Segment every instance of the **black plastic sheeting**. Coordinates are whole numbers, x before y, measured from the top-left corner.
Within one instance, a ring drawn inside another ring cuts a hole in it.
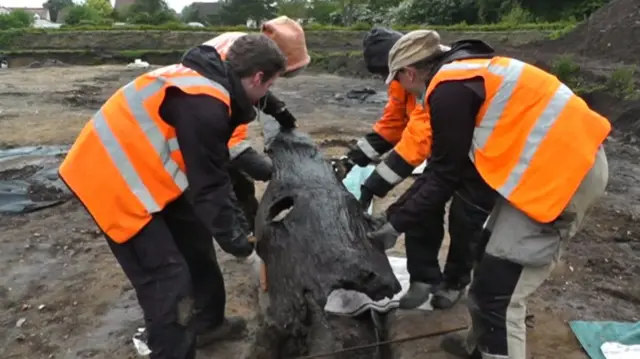
[[[62,159],[68,150],[68,146],[31,146],[0,150],[0,214],[16,214],[32,212],[58,205],[72,198],[72,194],[60,179],[57,172]]]
[[[336,94],[334,98],[330,101],[336,103],[346,103],[350,105],[369,104],[384,104],[388,101],[388,97],[386,91],[378,91],[372,88],[368,87],[362,87],[353,89],[352,89],[343,94]]]

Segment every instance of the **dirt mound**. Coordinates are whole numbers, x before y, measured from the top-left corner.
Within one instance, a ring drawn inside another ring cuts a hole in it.
[[[591,15],[589,19],[584,22],[571,32],[556,40],[547,42],[543,45],[544,50],[578,54],[594,58],[598,58],[626,62],[624,63],[640,64],[639,52],[640,54],[640,15],[640,2],[636,0],[614,0]]]

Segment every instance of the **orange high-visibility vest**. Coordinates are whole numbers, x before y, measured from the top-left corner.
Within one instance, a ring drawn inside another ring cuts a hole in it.
[[[383,111],[381,118],[373,125],[373,130],[391,144],[395,144],[399,142],[403,132],[409,121],[412,112],[416,105],[416,100],[415,96],[404,89],[398,81],[392,81],[387,90],[388,99]]]
[[[399,82],[394,80],[389,86],[388,91],[389,98],[384,110],[382,118],[374,125],[374,131],[390,143],[395,145],[393,150],[399,157],[390,155],[376,167],[376,172],[387,182],[392,185],[397,185],[407,176],[401,170],[409,166],[415,168],[424,162],[431,155],[431,146],[432,132],[429,115],[418,104],[415,96],[403,88]],[[373,160],[377,160],[382,154],[377,152],[364,138],[357,143],[366,155]],[[374,155],[372,158],[369,154]]]
[[[234,42],[239,38],[248,34],[244,32],[227,32],[216,36],[216,37],[205,42],[203,45],[214,47],[220,55],[223,60],[226,59],[227,54],[229,49]]]
[[[418,122],[428,122],[428,115],[421,111],[415,111],[417,105],[415,96],[403,88],[399,82],[394,80],[389,85],[387,91],[388,99],[383,111],[381,118],[374,124],[373,131],[381,137],[390,145],[396,146],[395,150],[409,163],[418,165],[424,161],[424,156],[415,154],[415,143],[420,142],[424,142],[423,138],[426,136],[431,137],[431,133],[407,133],[406,128],[411,127],[409,124],[413,118],[419,118]],[[357,145],[364,154],[373,161],[377,161],[385,152],[380,152],[370,143],[364,137],[358,140]],[[420,149],[420,152],[428,151],[427,156],[431,148],[427,149]],[[419,136],[421,139],[413,139],[410,135]]]
[[[484,80],[486,99],[477,116],[470,156],[480,174],[488,184],[516,207],[538,222],[547,223],[556,219],[566,207],[587,173],[593,166],[598,149],[611,131],[611,125],[607,119],[590,109],[585,102],[554,76],[536,67],[514,59],[503,57],[495,57],[491,59],[473,59],[456,61],[442,66],[428,86],[425,99],[443,81],[462,80],[481,76]],[[424,108],[429,112],[428,100]]]
[[[230,113],[230,94],[222,85],[202,76],[195,71],[178,64],[162,68],[142,75],[120,89],[110,98],[84,127],[59,169],[60,176],[84,205],[102,230],[113,240],[118,243],[126,242],[143,228],[152,219],[152,214],[160,211],[184,192],[188,185],[184,163],[174,128],[165,123],[158,113],[168,87],[177,87],[186,93],[209,95],[227,104]]]
[[[231,137],[227,145],[229,149],[230,159],[233,159],[252,146],[248,138],[248,124],[240,124],[235,128]],[[226,58],[228,51],[232,44],[239,38],[246,35],[248,33],[240,32],[226,32],[204,43],[203,45],[214,47],[224,61]]]

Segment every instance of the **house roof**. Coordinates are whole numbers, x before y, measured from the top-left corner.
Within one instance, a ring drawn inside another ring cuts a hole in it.
[[[23,10],[27,12],[31,13],[35,15],[37,14],[40,18],[41,19],[49,20],[50,18],[50,14],[48,9],[42,8],[20,7],[0,7],[11,11],[16,10]]]

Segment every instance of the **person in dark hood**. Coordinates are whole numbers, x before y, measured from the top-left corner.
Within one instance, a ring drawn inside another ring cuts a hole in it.
[[[236,233],[241,214],[237,212],[229,199],[231,187],[228,171],[229,153],[227,145],[235,128],[256,118],[254,106],[286,69],[286,58],[274,41],[262,34],[249,34],[235,41],[228,51],[225,62],[214,47],[201,45],[189,50],[179,64],[161,68],[142,75],[120,89],[109,98],[83,129],[60,167],[60,176],[86,208],[105,235],[108,245],[134,287],[144,315],[152,359],[194,359],[196,345],[204,345],[218,340],[239,338],[243,333],[247,323],[240,317],[225,317],[226,294],[212,239],[219,236],[247,241],[246,233]]]
[[[270,159],[253,148],[248,133],[248,127],[245,123],[236,127],[228,144],[231,163],[229,170],[233,191],[231,198],[236,211],[242,214],[236,234],[245,233],[253,233],[258,204],[255,193],[254,180],[263,181],[268,181],[271,177],[273,169]],[[310,57],[307,49],[304,30],[296,21],[284,15],[264,22],[261,27],[261,32],[273,40],[285,55],[287,59],[287,67],[281,77],[290,78],[302,72],[310,62]],[[270,91],[258,102],[257,107],[262,112],[273,117],[280,125],[282,129],[289,130],[296,127],[297,120],[289,110],[284,102]],[[236,237],[216,237],[216,241],[224,251],[240,258],[249,256],[254,251],[254,245],[250,242],[244,241]],[[248,34],[243,32],[225,32],[203,43],[216,49],[224,60],[228,50],[236,40]]]
[[[478,183],[467,191],[459,191],[453,194],[449,212],[449,232],[451,241],[444,271],[439,266],[438,255],[444,236],[445,204],[432,213],[421,216],[422,225],[405,234],[405,241],[408,271],[410,275],[410,288],[400,300],[400,307],[407,309],[419,307],[434,293],[432,304],[435,308],[444,309],[452,307],[461,297],[470,281],[474,258],[473,251],[480,237],[482,226],[493,206],[495,198],[494,190],[489,189],[479,177]],[[381,118],[375,123],[371,132],[359,139],[356,146],[350,150],[343,161],[344,167],[365,166],[373,162],[378,162],[381,156],[388,154],[367,179],[361,189],[361,201],[367,209],[374,195],[383,197],[398,184],[406,178],[431,155],[432,133],[429,115],[419,106],[415,95],[403,88],[399,81],[390,81],[388,89],[388,100]],[[388,54],[392,47],[403,36],[399,32],[383,28],[374,28],[365,37],[363,42],[365,62],[370,73],[388,77]]]
[[[397,81],[416,96],[431,119],[433,147],[427,170],[386,212],[387,223],[367,236],[374,242],[393,243],[400,233],[408,233],[421,226],[425,216],[437,215],[450,196],[478,182],[477,177],[498,193],[496,203],[485,225],[488,239],[474,273],[468,296],[468,305],[472,324],[465,338],[457,334],[448,336],[441,342],[444,350],[459,357],[478,359],[523,359],[527,358],[525,321],[527,299],[549,276],[560,255],[561,244],[573,237],[583,223],[587,211],[604,192],[608,179],[608,166],[603,144],[612,129],[609,121],[594,111],[555,76],[523,61],[496,55],[488,45],[478,40],[461,41],[448,46],[441,44],[438,32],[431,30],[417,30],[404,35],[389,52],[389,71],[387,82]],[[467,178],[473,172],[475,179]]]

